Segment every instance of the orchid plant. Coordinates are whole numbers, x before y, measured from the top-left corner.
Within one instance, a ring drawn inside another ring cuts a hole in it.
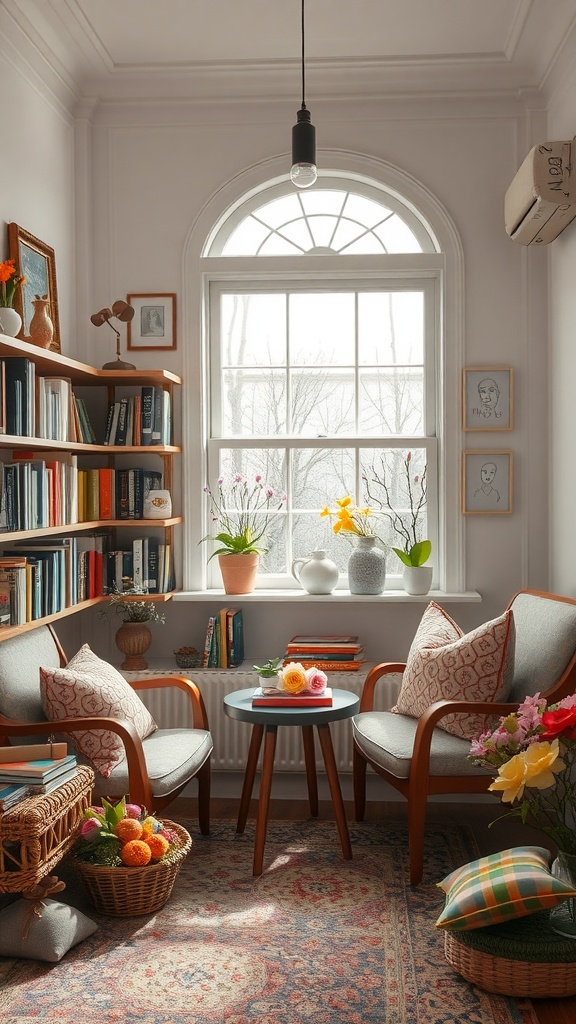
[[[511,806],[508,815],[520,817],[521,821],[539,829],[552,840],[563,853],[576,855],[576,781],[574,769],[576,762],[576,693],[548,707],[546,699],[537,694],[525,699],[516,712],[500,719],[498,727],[493,732],[487,731],[473,741],[468,759],[473,763],[492,770],[496,775],[488,790],[501,794],[502,802]]]
[[[218,531],[213,538],[220,544],[208,559],[220,554],[246,554],[255,553],[262,554],[268,550],[264,543],[265,533],[272,515],[280,510],[287,499],[286,494],[278,495],[273,488],[264,482],[261,474],[257,474],[251,482],[238,472],[227,486],[223,477],[218,478],[216,494],[208,486],[204,486],[204,493],[208,496],[210,516]],[[208,540],[213,534],[208,534],[201,542]]]
[[[10,259],[0,263],[0,306],[9,308],[13,307],[17,288],[22,286],[27,279],[17,273],[14,259]]]

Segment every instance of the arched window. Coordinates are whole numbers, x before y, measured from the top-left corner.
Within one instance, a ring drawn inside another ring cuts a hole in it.
[[[372,509],[374,531],[391,547],[404,548],[414,525],[417,539],[430,538],[437,552],[439,522],[437,379],[442,311],[442,257],[434,234],[412,203],[373,181],[334,173],[321,176],[313,190],[298,193],[288,181],[277,181],[235,203],[212,229],[202,255],[208,375],[206,414],[206,477],[213,491],[219,478],[230,481],[237,473],[251,481],[258,476],[287,499],[268,527],[266,552],[261,559],[260,587],[295,587],[290,570],[292,560],[317,548],[325,549],[341,569],[343,588],[347,586],[345,571],[350,548],[329,526],[334,522],[320,513],[348,495],[355,506]],[[396,555],[389,553],[387,578],[397,588],[402,565]],[[220,586],[219,571],[212,560],[205,586]],[[391,508],[408,531],[406,538],[394,529]]]

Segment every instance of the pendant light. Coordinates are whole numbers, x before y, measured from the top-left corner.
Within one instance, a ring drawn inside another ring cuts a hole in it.
[[[290,175],[293,184],[300,188],[307,188],[314,184],[317,179],[315,129],[311,122],[310,111],[306,108],[305,97],[305,37],[304,0],[301,1],[301,38],[302,44],[301,53],[302,99],[301,109],[297,113],[297,122],[292,129],[292,164]]]

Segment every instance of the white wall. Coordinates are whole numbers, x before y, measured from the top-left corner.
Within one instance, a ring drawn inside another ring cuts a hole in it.
[[[105,327],[97,330],[89,324],[89,313],[131,292],[177,292],[179,308],[178,351],[162,354],[161,364],[179,372],[186,346],[194,350],[199,341],[196,323],[185,320],[187,282],[183,271],[186,240],[207,202],[245,169],[285,154],[286,171],[294,104],[238,101],[229,104],[109,103],[84,111],[74,139],[64,102],[43,92],[33,74],[29,79],[0,52],[3,93],[0,124],[14,127],[12,152],[3,145],[0,155],[0,218],[16,221],[56,249],[63,351],[99,365],[114,355],[114,335]],[[465,324],[463,342],[463,365],[511,365],[515,376],[515,425],[511,433],[458,434],[457,447],[511,449],[514,457],[514,509],[510,516],[467,516],[465,522],[466,586],[481,593],[482,605],[451,605],[452,615],[467,628],[500,612],[514,591],[526,585],[544,588],[548,585],[548,365],[546,283],[547,253],[531,253],[509,241],[503,229],[503,193],[542,124],[542,116],[525,108],[519,99],[424,98],[313,104],[321,163],[323,149],[342,150],[391,163],[420,181],[444,205],[460,233],[465,259]],[[388,606],[366,604],[337,614],[321,605],[303,615],[301,607],[251,606],[247,613],[249,656],[276,654],[283,637],[302,628],[356,631],[367,637],[369,658],[403,657],[423,608],[420,604]],[[169,623],[155,643],[155,656],[202,638],[210,604],[168,607]],[[571,368],[569,301],[567,294],[571,274],[554,291],[563,325],[554,344],[562,350],[565,370]],[[158,352],[136,354],[138,365],[158,366]],[[562,571],[555,556],[556,585],[575,586]],[[460,406],[459,380],[445,400]],[[561,369],[566,411],[571,401],[567,376]],[[460,462],[456,458],[449,468],[452,478],[460,477]],[[568,236],[557,247],[570,248],[571,267],[576,257]],[[554,485],[558,493],[576,487],[572,481]],[[96,633],[104,644],[110,634],[97,625]],[[553,407],[555,435],[561,409]],[[264,635],[277,649],[262,649]],[[568,540],[568,519],[562,525]]]
[[[574,511],[576,504],[575,438],[576,434],[575,396],[576,388],[576,226],[573,222],[550,246],[550,355],[551,371],[549,405],[550,409],[550,461],[551,469],[550,492],[550,541],[551,587],[571,597],[576,597],[576,546],[574,542]],[[550,106],[550,139],[572,139],[576,134],[576,67],[556,91]]]

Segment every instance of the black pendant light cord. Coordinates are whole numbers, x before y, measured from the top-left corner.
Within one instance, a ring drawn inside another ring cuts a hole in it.
[[[302,104],[301,109],[306,109],[305,96],[305,25],[304,4],[305,0],[302,0],[301,7],[301,54],[302,76]]]

